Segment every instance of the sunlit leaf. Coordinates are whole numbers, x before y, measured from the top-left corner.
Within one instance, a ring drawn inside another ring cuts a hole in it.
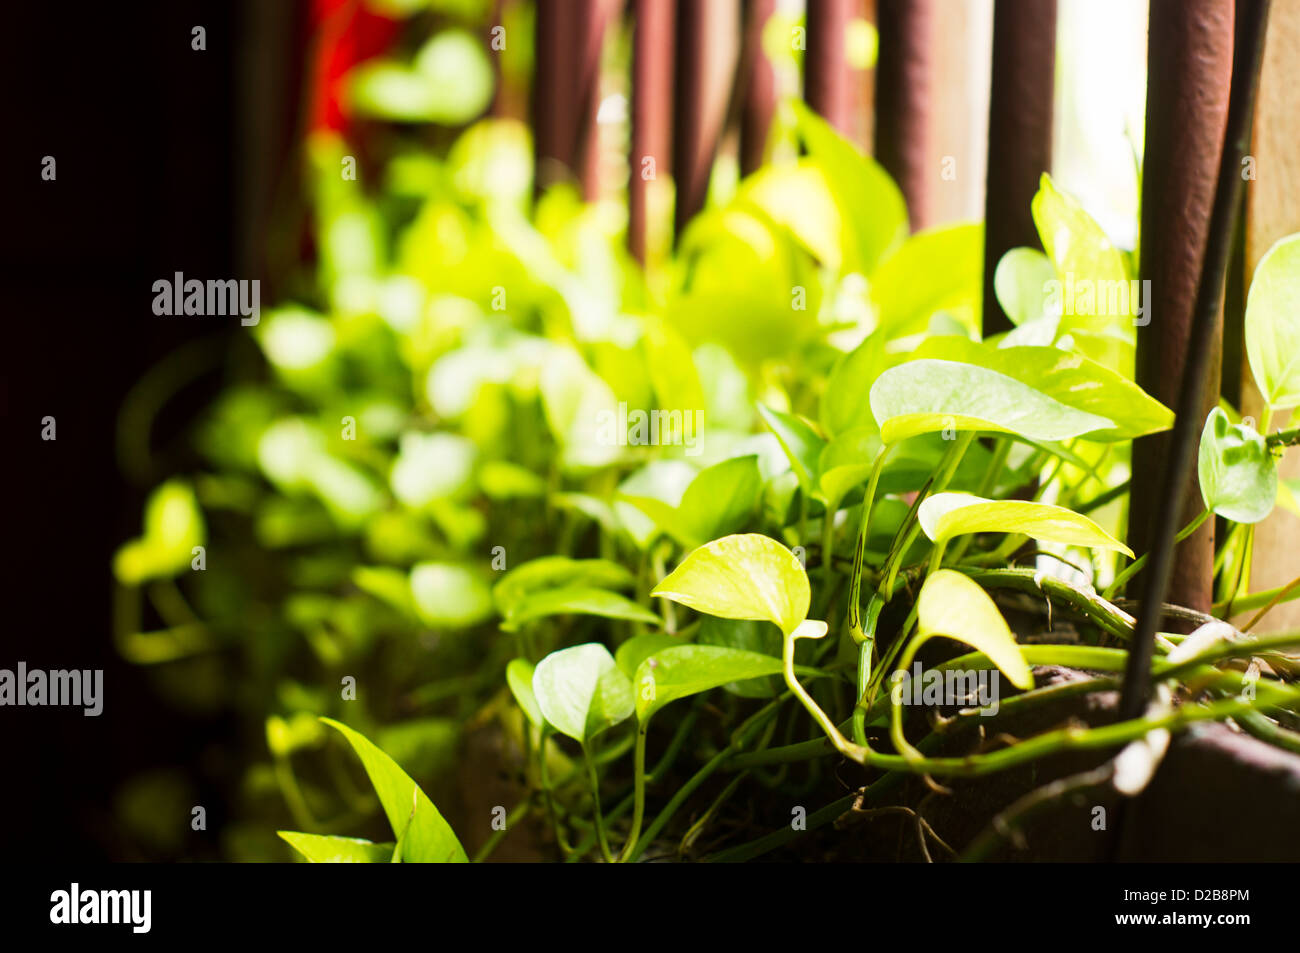
[[[360,758],[384,810],[395,836],[402,836],[401,859],[406,862],[467,862],[468,858],[457,837],[431,801],[407,774],[386,754],[361,734],[333,719],[321,718],[323,722],[338,730],[346,739]]]
[[[428,562],[418,564],[412,568],[410,575],[411,592],[416,612],[426,625],[459,628],[468,627],[489,617],[492,611],[491,594],[487,584],[479,573],[467,567],[449,563]]]
[[[1173,413],[1131,381],[1080,354],[1067,352],[1055,347],[990,347],[985,344],[949,336],[925,341],[914,351],[915,357],[956,361],[979,366],[1010,377],[1069,407],[1110,419],[1115,425],[1086,434],[1091,441],[1125,440],[1168,429],[1173,425]]]
[[[1265,518],[1272,510],[1278,497],[1278,477],[1276,463],[1263,437],[1245,423],[1231,424],[1223,410],[1217,407],[1209,413],[1200,441],[1198,457],[1198,475],[1202,496],[1208,509],[1225,518],[1238,523],[1256,523]]]
[[[532,724],[539,727],[544,725],[545,721],[533,690],[532,684],[535,673],[535,666],[525,658],[515,658],[506,666],[506,677],[508,686],[517,703]]]
[[[1276,410],[1300,406],[1300,233],[1279,240],[1258,263],[1249,290],[1245,316],[1245,335],[1247,352],[1252,375],[1269,405]]]
[[[885,371],[872,386],[871,405],[886,445],[921,433],[969,430],[1005,432],[1039,440],[1054,441],[1110,429],[1115,425],[1111,419],[1072,408],[1009,376],[982,367],[945,360],[922,359],[908,362]]]
[[[950,570],[938,570],[928,576],[922,587],[917,606],[918,638],[941,636],[961,641],[984,654],[1018,688],[1029,689],[1034,686],[1033,676],[1008,626],[992,600],[979,585],[961,573]]]
[[[984,229],[980,223],[964,223],[927,229],[909,237],[901,246],[884,260],[871,278],[870,295],[877,314],[878,332],[890,339],[923,332],[927,329],[933,316],[941,312],[953,318],[963,333],[975,333],[979,331],[983,275]],[[870,380],[862,382],[869,388]]]
[[[388,863],[393,853],[395,844],[379,844],[363,839],[285,831],[277,831],[278,836],[288,843],[311,863]]]
[[[1056,270],[1050,258],[1036,249],[1018,246],[1007,251],[1000,260],[995,271],[994,286],[999,304],[1013,324],[1019,326],[1059,316],[1049,307],[1050,295],[1049,282],[1056,280]]]
[[[779,673],[783,667],[781,659],[760,653],[709,645],[684,645],[663,650],[641,661],[634,678],[637,718],[643,723],[662,707],[672,701],[733,682]]]
[[[1118,551],[1132,557],[1132,551],[1091,520],[1064,507],[1031,501],[1011,500],[990,500],[963,493],[944,492],[932,495],[921,504],[918,516],[926,535],[936,542],[960,535],[985,532],[1022,534],[1040,540],[1084,547]]]
[[[145,507],[143,536],[127,543],[117,553],[114,560],[114,574],[125,585],[136,585],[153,578],[164,578],[190,568],[195,555],[193,549],[206,542],[206,527],[192,487],[186,481],[170,480],[159,487],[150,495]]]
[[[793,553],[777,541],[759,534],[730,535],[693,550],[651,593],[655,596],[661,596],[708,614],[733,619],[765,619],[774,623],[784,632],[790,632],[806,617],[810,601],[810,588],[805,570]]]
[[[792,467],[806,493],[812,493],[816,487],[819,461],[825,442],[808,423],[795,415],[772,410],[760,404],[758,410],[764,421],[776,436],[790,461]]]
[[[828,379],[820,404],[819,418],[824,431],[833,436],[853,428],[864,427],[878,429],[870,407],[870,389],[875,380],[889,365],[885,350],[885,335],[876,331],[865,338],[859,346],[838,360]]]
[[[605,647],[597,643],[588,643],[550,653],[537,665],[533,680],[533,691],[542,715],[558,731],[584,745],[601,732],[623,721],[633,713],[632,685]]]

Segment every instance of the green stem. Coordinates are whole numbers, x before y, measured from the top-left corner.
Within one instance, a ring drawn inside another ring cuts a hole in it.
[[[592,795],[596,828],[601,852],[607,863],[614,863],[615,859],[608,843],[601,807],[598,776],[588,747],[585,743],[582,748]]]
[[[632,858],[644,818],[646,775],[645,771],[646,741],[648,726],[648,721],[638,723],[634,760],[634,798],[633,817],[630,831],[623,850],[619,857],[619,862],[627,862]]]
[[[1145,566],[1148,554],[1143,554],[1119,574],[1102,595],[1108,600],[1113,599],[1114,595],[1121,590],[1124,584]],[[1176,534],[1174,544],[1181,542],[1197,530],[1212,513],[1206,508]]]

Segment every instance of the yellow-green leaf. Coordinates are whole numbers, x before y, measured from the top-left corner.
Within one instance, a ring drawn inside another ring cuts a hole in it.
[[[928,497],[922,504],[918,514],[921,525],[928,537],[935,542],[966,534],[986,532],[1021,534],[1040,540],[1085,547],[1118,551],[1132,557],[1131,550],[1088,518],[1063,507],[1031,501],[1009,500],[991,500],[965,493],[945,492]]]

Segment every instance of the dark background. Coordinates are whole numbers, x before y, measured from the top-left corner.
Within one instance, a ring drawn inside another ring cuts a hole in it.
[[[204,748],[234,731],[225,720],[180,716],[152,694],[148,673],[118,657],[111,637],[112,555],[121,542],[139,533],[147,483],[127,481],[114,458],[117,411],[131,386],[159,359],[189,341],[224,350],[240,327],[236,319],[153,316],[151,283],[179,271],[202,278],[254,278],[262,269],[260,237],[273,196],[283,193],[296,126],[303,6],[293,0],[167,2],[108,4],[17,3],[7,6],[0,42],[5,95],[4,213],[0,231],[5,327],[1,414],[5,456],[4,587],[7,620],[0,641],[0,667],[104,669],[104,712],[93,719],[77,708],[0,708],[4,768],[0,773],[0,842],[6,860],[154,860],[115,825],[113,797],[124,779],[155,767],[192,767]],[[221,383],[214,372],[187,389],[158,421],[150,443],[170,445]],[[195,772],[198,796],[208,809],[208,830],[218,830],[226,791],[210,774]],[[47,154],[57,160],[57,180],[42,181],[40,163]],[[57,440],[41,440],[41,418],[56,417]],[[207,50],[191,49],[191,29],[205,26]],[[217,848],[190,843],[187,855],[216,858]]]

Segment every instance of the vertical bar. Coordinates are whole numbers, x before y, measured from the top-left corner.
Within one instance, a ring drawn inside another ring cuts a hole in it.
[[[742,175],[750,175],[763,164],[767,140],[776,104],[776,79],[773,67],[762,47],[762,35],[765,24],[776,8],[776,0],[743,0],[743,26],[744,34],[741,61],[746,74],[740,80],[744,85],[740,122],[739,154]]]
[[[1016,246],[1041,247],[1029,208],[1043,172],[1050,171],[1055,61],[1056,0],[995,0],[992,75],[990,95],[985,213],[986,226],[984,263],[983,326],[985,335],[1011,329],[1012,325],[998,304],[993,286],[994,271],[1003,253]]]
[[[736,51],[738,8],[734,0],[679,0],[676,27],[677,48],[675,70],[675,123],[673,139],[673,170],[676,184],[675,235],[679,238],[692,217],[704,207],[712,166],[724,125],[731,91]]]
[[[1188,350],[1198,285],[1209,231],[1227,114],[1233,55],[1233,0],[1150,0],[1148,79],[1142,206],[1140,279],[1149,280],[1153,302],[1149,325],[1138,328],[1136,380],[1150,395],[1172,407],[1178,398],[1191,355]],[[1160,527],[1154,520],[1161,500],[1172,493],[1185,501],[1174,515],[1176,531],[1204,508],[1195,479],[1173,486],[1163,483],[1161,462],[1169,455],[1172,440],[1168,433],[1139,438],[1133,447],[1129,542],[1136,553],[1148,552]],[[1214,527],[1212,519],[1179,546],[1170,587],[1171,601],[1206,612],[1211,608]],[[1217,317],[1208,346],[1212,350],[1203,403],[1195,411],[1199,423],[1218,401],[1223,319]]]
[[[576,179],[588,201],[598,196],[596,119],[600,57],[605,28],[613,8],[610,0],[538,0],[536,12],[533,105],[535,148],[535,186],[538,193],[557,181]]]
[[[1206,392],[1217,395],[1217,387],[1207,388],[1207,377],[1217,382],[1218,351],[1212,344],[1222,329],[1220,308],[1228,259],[1243,191],[1242,162],[1250,146],[1252,120],[1269,7],[1269,0],[1239,0],[1235,10],[1228,110],[1221,144],[1213,201],[1186,342],[1174,428],[1169,441],[1169,451],[1158,467],[1164,492],[1159,499],[1151,532],[1154,538],[1135,631],[1130,644],[1122,685],[1119,718],[1133,719],[1143,715],[1151,691],[1150,674],[1155,634],[1163,613],[1174,555],[1174,538],[1185,497],[1178,489],[1185,486],[1192,473]],[[1176,5],[1193,37],[1220,35],[1218,13],[1208,1],[1204,4]],[[1157,8],[1173,0],[1152,0],[1152,24],[1156,21]],[[1215,90],[1200,89],[1213,103]],[[1199,142],[1200,149],[1212,149],[1211,142]]]
[[[806,17],[807,41],[804,63],[804,97],[807,104],[847,138],[855,135],[853,109],[854,99],[847,53],[847,37],[854,6],[853,0],[807,0]]]
[[[1300,133],[1300,0],[1274,0],[1270,13],[1264,63],[1261,72],[1252,148],[1253,168],[1248,170],[1243,281],[1248,286],[1259,260],[1276,240],[1300,230]],[[1255,526],[1251,588],[1261,590],[1279,587],[1300,576],[1300,517],[1278,506],[1271,514]],[[1264,403],[1251,378],[1243,347],[1238,354],[1242,393],[1235,400],[1243,412],[1260,422]],[[1256,627],[1255,631],[1268,632],[1300,628],[1300,600],[1277,605]],[[1277,463],[1281,479],[1300,478],[1300,454],[1292,450]],[[1284,429],[1300,421],[1294,411],[1279,411],[1273,415],[1272,429]]]
[[[876,74],[875,127],[875,157],[898,184],[905,198],[913,232],[925,227],[932,222],[934,184],[940,169],[931,166],[934,84],[935,14],[933,0],[877,0],[877,24],[879,35],[879,53]]]
[[[647,224],[647,196],[650,178],[670,172],[673,36],[676,0],[634,0],[631,155],[629,186],[629,211],[628,246],[635,258],[644,265],[646,258]]]

